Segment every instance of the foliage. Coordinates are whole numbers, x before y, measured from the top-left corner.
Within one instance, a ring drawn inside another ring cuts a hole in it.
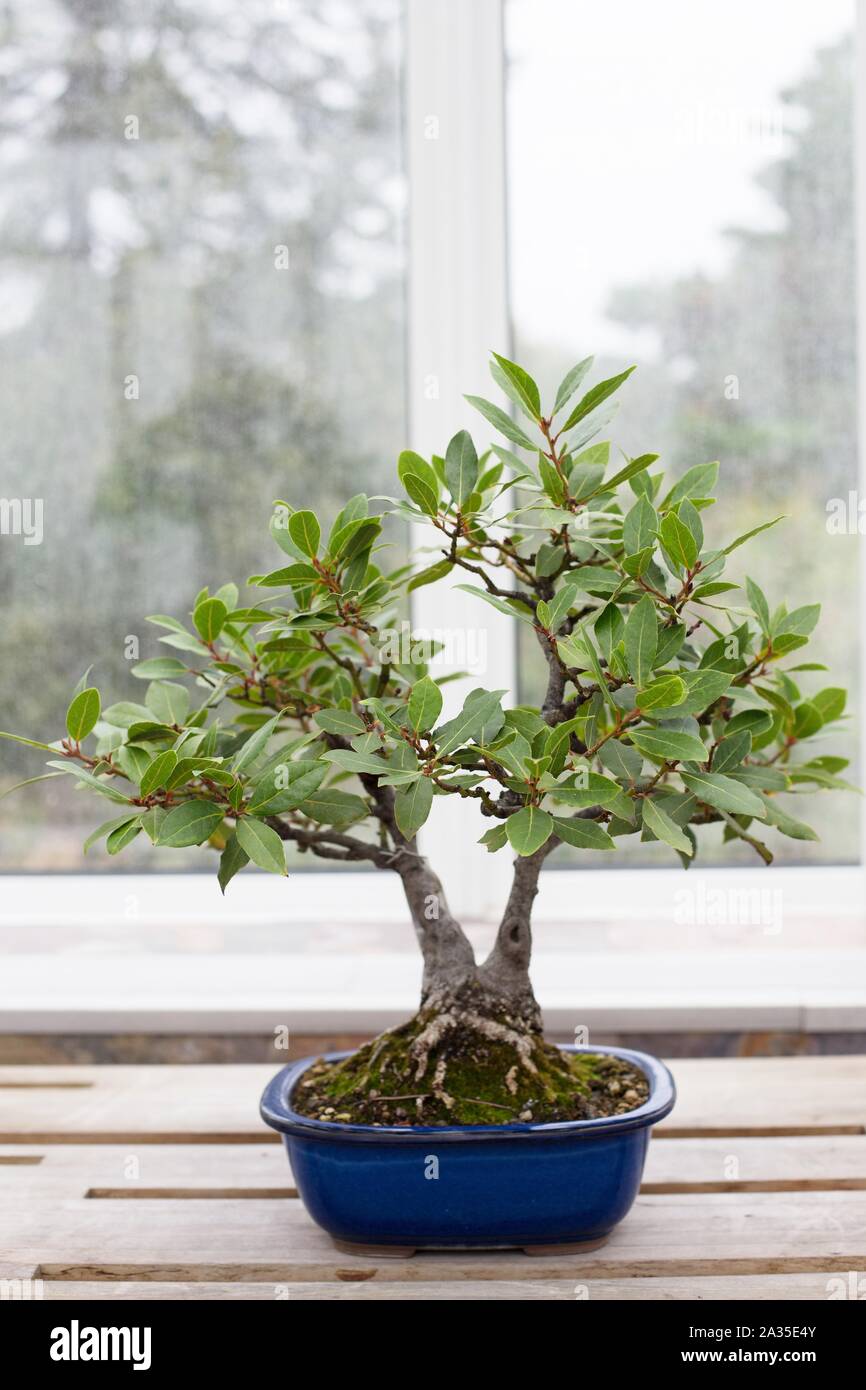
[[[844,716],[845,692],[815,678],[823,667],[799,659],[819,616],[819,606],[774,606],[751,579],[743,590],[723,577],[728,555],[781,520],[777,517],[718,550],[705,550],[702,515],[712,504],[718,463],[696,463],[669,487],[652,452],[610,466],[610,443],[597,441],[612,413],[607,402],[630,375],[627,370],[580,393],[591,358],[567,373],[549,414],[543,413],[537,385],[524,369],[494,353],[491,372],[521,420],[484,398],[468,398],[513,448],[495,444],[480,456],[468,431],[457,433],[441,458],[401,453],[397,471],[406,499],[390,499],[391,514],[429,525],[438,553],[425,568],[388,570],[380,516],[361,493],[348,501],[326,531],[313,511],[276,502],[270,532],[283,554],[280,567],[249,580],[262,592],[256,607],[242,607],[235,584],[197,594],[188,624],[163,614],[152,617],[170,654],[143,661],[133,671],[146,685],[143,701],[104,705],[86,676],[70,702],[65,736],[47,746],[49,775],[70,774],[82,788],[111,801],[113,815],[89,838],[120,854],[140,833],[168,848],[208,843],[220,850],[220,886],[249,864],[285,874],[284,841],[329,859],[391,865],[424,825],[435,797],[473,798],[491,825],[481,839],[492,853],[510,845],[520,858],[548,852],[558,844],[612,850],[631,834],[666,843],[687,865],[697,851],[697,828],[718,821],[770,863],[764,832],[815,839],[812,828],[777,807],[776,793],[842,787],[845,760],[812,752],[824,729]],[[432,646],[394,628],[407,592],[461,570],[466,591],[533,630],[548,673],[542,705],[502,708],[502,691],[472,690],[457,713],[443,719],[443,691],[431,671]]]

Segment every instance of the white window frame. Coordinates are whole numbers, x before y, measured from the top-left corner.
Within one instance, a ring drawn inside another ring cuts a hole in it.
[[[503,0],[406,0],[405,145],[409,183],[407,396],[411,445],[428,456],[464,425],[478,432],[479,418],[463,402],[463,391],[489,393],[486,364],[489,349],[509,342],[505,160]],[[360,921],[409,924],[397,878],[386,874],[313,871],[293,874],[288,884],[265,875],[241,875],[223,900],[212,874],[103,875],[7,875],[1,882],[3,922],[34,925],[138,922],[159,924],[271,922],[347,923],[347,948],[351,950],[350,928]],[[544,873],[535,916],[536,924],[645,918],[668,919],[685,878],[679,869],[620,869],[583,871],[552,868]],[[503,907],[511,867],[507,854],[489,855],[476,844],[480,828],[474,806],[442,799],[424,833],[424,846],[443,875],[452,909],[470,923],[494,921]],[[417,591],[412,612],[415,629],[473,630],[487,642],[486,668],[476,678],[447,686],[449,704],[457,703],[476,682],[514,693],[516,670],[516,625],[453,587],[442,584]],[[862,917],[866,891],[865,853],[859,867],[784,867],[772,870],[772,887],[784,891],[787,916]],[[857,175],[859,303],[866,303],[866,2],[858,0]],[[688,884],[697,894],[720,886],[746,891],[770,885],[764,869],[695,869],[689,871]],[[866,314],[859,315],[860,488],[866,485]],[[860,613],[866,616],[866,566],[861,546]],[[430,532],[419,527],[415,540],[429,545]],[[860,656],[866,693],[866,642]]]

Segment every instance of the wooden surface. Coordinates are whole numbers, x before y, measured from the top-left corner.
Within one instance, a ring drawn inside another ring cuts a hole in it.
[[[401,1261],[341,1253],[308,1218],[296,1195],[282,1145],[257,1119],[258,1097],[272,1066],[0,1067],[0,1279],[40,1280],[45,1299],[380,1299],[823,1300],[866,1292],[866,1057],[678,1061],[672,1064],[679,1091],[678,1104],[651,1144],[640,1198],[604,1247],[591,1253],[532,1258],[518,1252],[436,1253]]]

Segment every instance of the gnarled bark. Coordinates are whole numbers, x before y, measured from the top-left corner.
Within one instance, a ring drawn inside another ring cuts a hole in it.
[[[450,912],[440,879],[412,842],[399,849],[394,861],[394,867],[400,876],[424,961],[422,1003],[438,991],[451,987],[472,973],[475,968],[474,951],[462,928]]]

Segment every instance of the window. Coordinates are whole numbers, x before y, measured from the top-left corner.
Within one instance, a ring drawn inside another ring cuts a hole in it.
[[[550,0],[507,0],[509,227],[516,360],[535,366],[550,389],[576,360],[595,350],[600,377],[639,364],[609,434],[628,453],[658,452],[673,477],[693,463],[721,459],[718,516],[707,513],[708,532],[726,540],[779,513],[789,518],[757,545],[741,549],[726,577],[741,581],[746,572],[791,606],[820,597],[824,616],[808,659],[827,662],[832,677],[800,676],[805,692],[830,682],[847,686],[855,709],[859,674],[858,535],[833,520],[857,485],[854,1],[769,0],[758,6],[739,0],[718,9],[672,0],[605,8]],[[780,841],[776,860],[786,863],[853,863],[859,859],[858,809],[844,793],[832,793],[809,808],[821,841]],[[702,862],[749,865],[747,845],[722,845],[702,840]],[[643,846],[628,862],[658,864],[657,846]],[[520,688],[534,696],[533,675],[523,651]],[[561,850],[550,868],[569,864]]]
[[[142,699],[142,684],[129,674],[136,658],[171,654],[145,616],[186,613],[198,590],[275,567],[267,523],[273,498],[303,496],[328,515],[354,491],[382,492],[405,436],[403,223],[404,187],[400,110],[402,6],[394,0],[189,1],[169,9],[153,0],[75,5],[55,0],[13,0],[4,8],[4,80],[0,103],[0,384],[2,493],[40,516],[40,535],[3,535],[0,546],[4,623],[0,686],[3,727],[55,738],[85,655],[95,661],[95,680],[116,699]],[[77,870],[94,810],[60,778],[0,804],[0,868],[20,871]],[[132,848],[122,866],[92,851],[86,867],[146,871],[183,868],[183,856]],[[6,786],[33,773],[32,760],[5,744],[1,777]],[[202,869],[201,855],[189,855],[187,867]]]
[[[659,451],[672,470],[719,456],[723,462],[721,504],[743,527],[772,508],[791,517],[770,548],[741,552],[757,579],[789,600],[823,591],[823,655],[856,704],[861,621],[856,534],[829,531],[827,504],[857,488],[855,165],[862,170],[866,137],[854,134],[854,0],[771,0],[717,11],[675,0],[603,10],[578,0],[248,0],[184,0],[168,26],[155,0],[76,6],[56,0],[9,0],[0,128],[0,378],[2,494],[44,500],[44,542],[0,536],[5,616],[0,677],[2,727],[22,728],[38,699],[38,737],[56,729],[84,650],[95,653],[103,686],[137,696],[125,642],[137,637],[142,657],[162,652],[147,613],[182,613],[199,587],[258,571],[272,558],[265,525],[273,497],[305,495],[327,512],[347,488],[389,493],[395,452],[407,442],[428,456],[464,425],[483,437],[462,392],[490,395],[487,350],[506,342],[549,385],[592,349],[602,372],[638,362],[612,437],[626,449]],[[293,874],[289,887],[257,873],[243,874],[224,901],[178,867],[203,872],[202,856],[125,858],[121,875],[79,853],[95,812],[52,781],[0,806],[0,868],[5,869],[3,949],[19,953],[18,982],[48,949],[80,953],[81,980],[93,961],[117,958],[99,999],[136,989],[122,958],[146,953],[160,1011],[166,978],[204,996],[196,955],[218,956],[227,1009],[243,1010],[245,956],[293,951],[345,955],[345,999],[356,993],[353,954],[373,938],[400,954],[414,949],[398,887],[386,874]],[[578,873],[562,848],[545,876],[536,915],[548,947],[642,947],[646,916],[668,928],[684,876],[653,853],[637,868]],[[821,843],[788,842],[788,863],[773,874],[790,916],[861,910],[857,806],[827,798],[819,806]],[[530,670],[509,622],[453,587],[413,595],[413,627],[454,635],[453,665],[480,654],[484,669],[446,688],[455,705],[475,683],[532,694]],[[483,850],[472,806],[436,806],[424,843],[445,872],[450,904],[483,938],[507,893],[508,857]],[[764,874],[728,846],[686,877],[697,897],[713,875],[738,886]],[[0,758],[0,790],[34,768],[6,748]]]

